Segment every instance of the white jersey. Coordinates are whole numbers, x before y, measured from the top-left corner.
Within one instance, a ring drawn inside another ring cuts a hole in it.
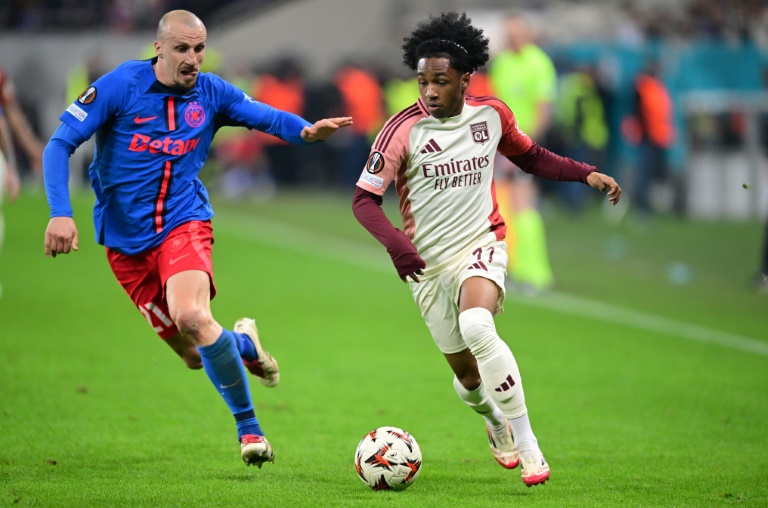
[[[492,97],[466,97],[462,113],[453,117],[440,119],[431,116],[421,100],[390,118],[379,133],[372,147],[370,156],[357,184],[360,188],[381,196],[393,181],[398,195],[403,230],[410,237],[426,265],[426,275],[464,254],[466,250],[486,235],[502,240],[506,233],[506,227],[497,205],[493,175],[496,150],[505,155],[520,155],[531,149],[532,141],[518,127],[513,114],[500,100]]]

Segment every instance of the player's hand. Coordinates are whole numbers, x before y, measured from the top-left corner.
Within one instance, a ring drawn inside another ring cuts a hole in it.
[[[408,281],[409,276],[414,282],[419,283],[420,281],[419,275],[423,275],[423,269],[420,268],[415,271],[406,275],[407,276],[401,276],[401,280],[405,283],[409,282]]]
[[[608,199],[611,204],[615,205],[619,202],[622,191],[620,187],[615,180],[615,179],[607,175],[597,172],[592,172],[587,177],[587,181],[588,185],[601,191],[602,192],[608,192],[607,195]]]
[[[333,118],[323,119],[316,122],[311,126],[306,127],[301,131],[301,138],[308,142],[321,141],[327,139],[340,128],[346,127],[352,125],[353,121],[351,117],[339,117]]]
[[[415,282],[420,282],[419,276],[424,274],[423,270],[426,266],[409,237],[402,231],[396,228],[397,236],[394,238],[398,240],[395,244],[388,246],[387,250],[398,273],[403,282],[408,282],[408,277]]]
[[[55,257],[59,254],[68,254],[71,250],[78,251],[78,232],[73,218],[69,217],[53,217],[50,220],[45,233],[45,255],[48,257]]]
[[[423,270],[426,266],[425,263],[419,255],[415,252],[402,253],[404,254],[392,259],[401,279],[405,283],[407,283],[409,278],[417,283],[421,282],[419,276],[424,274]]]

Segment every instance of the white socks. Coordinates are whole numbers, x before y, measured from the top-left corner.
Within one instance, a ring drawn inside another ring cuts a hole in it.
[[[479,387],[471,391],[465,388],[454,375],[453,381],[453,385],[456,392],[465,403],[477,413],[483,417],[487,424],[496,430],[500,430],[506,424],[506,420],[502,412],[490,398],[487,393],[482,382]]]
[[[477,361],[482,383],[478,389],[471,392],[467,390],[454,377],[454,387],[461,398],[476,411],[488,395],[510,423],[518,452],[527,459],[534,453],[538,453],[538,445],[528,417],[519,369],[510,348],[497,334],[492,314],[485,308],[471,308],[459,314],[460,329],[464,339]]]
[[[514,357],[511,351],[505,342],[501,340],[496,331],[492,314],[484,308],[471,308],[459,314],[459,324],[462,335],[466,343],[477,360],[479,372],[483,383],[486,387],[488,393],[507,419],[511,420],[527,413],[519,370]]]
[[[537,456],[539,450],[536,438],[532,431],[529,419],[527,414],[511,420],[510,421],[514,440],[519,454],[529,462]]]

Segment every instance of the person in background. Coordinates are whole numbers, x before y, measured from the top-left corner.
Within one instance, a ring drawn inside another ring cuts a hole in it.
[[[547,54],[534,43],[534,34],[530,23],[521,14],[512,14],[505,19],[506,37],[506,48],[493,57],[490,63],[489,76],[496,96],[514,112],[521,129],[535,141],[543,142],[551,123],[553,103],[556,97],[557,81],[554,64]],[[511,207],[505,207],[501,213],[509,218],[515,235],[510,237],[510,276],[515,284],[527,290],[536,292],[548,289],[553,285],[554,280],[547,251],[544,222],[537,208],[538,190],[533,178],[516,168],[506,165],[496,178],[502,197],[508,196]]]
[[[5,224],[2,212],[3,201],[6,197],[10,203],[15,202],[19,195],[21,188],[21,179],[18,161],[16,155],[16,144],[20,145],[33,169],[37,174],[41,174],[42,145],[32,130],[24,113],[16,99],[14,86],[4,69],[0,68],[0,252],[2,251],[5,235]],[[0,298],[4,292],[0,284]]]
[[[765,231],[763,235],[763,240],[762,255],[761,255],[759,271],[756,277],[755,283],[758,293],[764,294],[768,294],[768,221],[766,221],[765,227]]]
[[[0,104],[14,143],[20,147],[30,166],[34,175],[40,176],[42,172],[42,165],[43,143],[35,132],[17,99],[15,87],[13,82],[4,69],[0,67]],[[15,161],[13,167],[14,174],[19,177],[19,169]],[[12,157],[16,159],[10,148],[6,153],[6,157]]]
[[[334,84],[339,91],[342,102],[343,114],[355,119],[354,125],[333,140],[344,144],[340,146],[339,183],[342,188],[354,183],[358,179],[360,163],[366,159],[370,142],[381,126],[385,118],[384,94],[377,78],[372,72],[360,65],[348,61],[338,69],[333,78]]]
[[[493,456],[503,468],[512,469],[521,464],[522,481],[529,486],[546,482],[551,472],[530,425],[519,367],[507,343],[497,333],[493,316],[503,311],[507,262],[504,220],[497,205],[494,181],[495,156],[497,152],[525,171],[552,180],[577,181],[606,193],[612,205],[620,201],[621,189],[614,179],[597,171],[595,167],[558,156],[535,143],[520,128],[512,111],[500,100],[491,96],[472,97],[465,95],[473,73],[487,62],[489,41],[464,13],[446,12],[419,24],[403,43],[403,62],[416,74],[420,97],[417,102],[388,119],[371,147],[370,156],[358,180],[352,206],[356,219],[387,249],[399,277],[408,285],[435,343],[453,371],[453,386],[460,399],[484,419]],[[392,183],[397,194],[403,229],[396,229],[382,209],[383,195]],[[386,307],[386,302],[375,302],[376,307]]]
[[[768,218],[766,218],[763,235],[761,255],[758,271],[754,279],[755,289],[760,294],[768,294]],[[768,113],[762,113],[759,118],[760,134],[760,140],[765,154],[768,155]],[[768,86],[768,69],[763,69],[763,76],[764,83]],[[764,169],[764,175],[768,181],[768,161],[765,162]]]
[[[20,181],[16,166],[11,130],[0,106],[0,253],[3,249],[5,225],[2,210],[3,200],[6,195],[11,203],[17,199],[20,189]],[[3,296],[2,285],[0,285],[0,297]]]
[[[580,64],[562,73],[559,83],[559,91],[555,109],[552,133],[558,144],[562,146],[561,151],[567,157],[597,165],[602,162],[609,138],[609,130],[606,119],[604,103],[596,77],[597,72],[593,64]],[[584,187],[575,183],[558,184],[558,190],[568,211],[577,213],[583,210],[587,198]]]
[[[213,213],[206,189],[198,177],[218,127],[235,125],[263,131],[297,145],[323,140],[353,122],[349,117],[326,119],[311,124],[302,118],[258,102],[219,76],[201,71],[208,36],[203,22],[190,11],[177,10],[166,13],[158,22],[154,59],[127,61],[86,88],[60,117],[61,123],[46,146],[43,159],[44,182],[51,216],[45,232],[44,251],[50,257],[78,250],[78,233],[69,196],[69,156],[86,140],[95,134],[97,150],[89,173],[96,199],[93,213],[97,243],[105,246],[110,267],[127,294],[155,331],[191,369],[203,368],[234,417],[243,462],[260,467],[275,456],[255,414],[245,370],[252,372],[264,386],[275,386],[279,380],[278,362],[261,346],[254,319],[241,318],[228,330],[212,317],[210,303],[216,293],[211,256],[213,241],[211,220]]]
[[[653,184],[667,178],[667,155],[675,140],[676,132],[674,121],[674,105],[668,88],[660,77],[660,69],[657,61],[652,59],[647,62],[645,67],[634,79],[634,111],[624,119],[622,129],[626,139],[632,144],[638,146],[640,151],[638,165],[632,193],[632,200],[636,209],[641,217],[648,217],[653,212],[650,198]]]
[[[271,105],[280,110],[300,116],[304,116],[306,109],[305,93],[306,83],[304,71],[297,58],[290,56],[285,56],[277,59],[268,71],[259,74],[253,82],[252,95],[257,101]],[[286,142],[273,136],[260,135],[263,151],[269,163],[271,174],[279,187],[294,187],[302,183],[302,170],[304,163],[301,156]]]

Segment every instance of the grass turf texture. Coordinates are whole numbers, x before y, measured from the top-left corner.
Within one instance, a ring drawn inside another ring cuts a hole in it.
[[[663,218],[640,230],[629,220],[609,227],[596,210],[576,220],[554,210],[547,216],[549,245],[558,291],[588,302],[606,302],[588,317],[546,306],[547,297],[529,298],[511,294],[496,325],[521,364],[533,427],[553,470],[549,484],[527,489],[518,472],[500,469],[489,452],[482,420],[460,403],[451,386],[451,373],[430,338],[406,287],[400,282],[383,249],[353,220],[347,196],[293,195],[267,203],[234,204],[216,198],[214,270],[219,294],[213,302],[214,316],[227,327],[244,314],[256,318],[266,346],[281,363],[281,384],[272,390],[251,382],[257,413],[277,456],[260,470],[243,466],[231,416],[203,372],[189,371],[153,333],[111,275],[102,249],[93,242],[89,194],[73,197],[80,234],[80,252],[48,260],[41,252],[48,211],[43,197],[31,191],[6,208],[6,241],[0,264],[4,292],[0,308],[0,504],[27,506],[650,506],[765,506],[768,502],[768,403],[768,356],[689,339],[673,330],[643,328],[643,316],[684,322],[766,343],[766,295],[754,295],[748,285],[760,246],[760,223],[695,223]],[[382,425],[400,426],[415,435],[425,461],[417,483],[400,493],[370,491],[355,477],[353,450],[366,431]],[[685,284],[668,280],[669,263],[686,263],[693,275]],[[642,313],[630,324],[610,316],[614,307]]]

